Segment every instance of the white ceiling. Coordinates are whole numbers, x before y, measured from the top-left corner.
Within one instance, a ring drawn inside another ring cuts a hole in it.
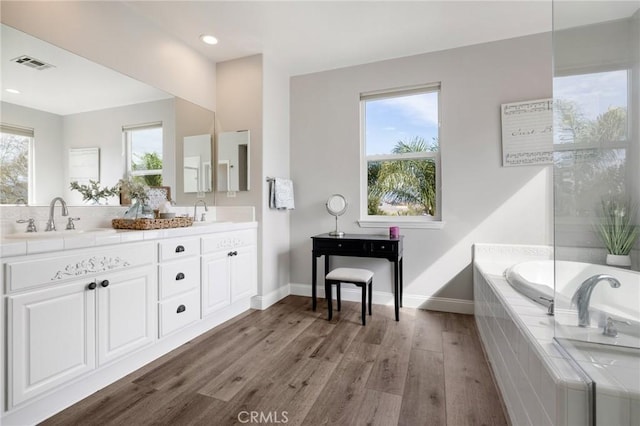
[[[377,61],[550,31],[552,27],[552,0],[468,1],[306,1],[175,1],[122,1],[137,18],[150,22],[214,62],[263,53],[293,76]],[[147,85],[136,86],[134,80],[112,73],[111,83],[97,85],[83,79],[88,74],[109,74],[109,70],[60,49],[49,55],[43,46],[37,46],[37,40],[8,41],[2,28],[2,84],[4,89],[13,84],[11,78],[20,76],[10,72],[6,60],[25,53],[36,56],[42,51],[40,59],[54,63],[58,69],[36,72],[65,75],[63,81],[48,80],[37,86],[33,80],[25,82],[41,93],[54,91],[50,98],[58,100],[36,108],[60,114],[92,110],[97,107],[89,102],[100,97],[100,108],[104,107],[105,98],[113,106],[129,104],[166,97],[164,93],[152,93]],[[589,2],[575,14],[574,1],[555,2],[553,13],[569,26],[580,25],[630,16],[639,6],[640,0],[628,0],[619,2],[603,1]],[[214,34],[219,40],[219,45],[206,46],[198,38],[203,33]],[[118,99],[117,86],[126,86],[128,94],[139,93],[136,99]],[[23,94],[18,102],[3,91],[2,100],[28,106],[27,95]],[[33,49],[7,49],[6,45],[25,47],[24,43],[33,43]],[[63,106],[59,99],[68,100]],[[112,31],[120,31],[115,24]],[[85,82],[80,89],[76,84]]]
[[[130,1],[124,2],[134,10],[215,62],[262,53],[276,60],[292,75],[304,74],[342,67],[521,36],[551,30],[551,1],[449,1],[198,1],[193,2],[171,1]],[[210,33],[219,39],[219,45],[209,47],[198,40],[202,33]]]

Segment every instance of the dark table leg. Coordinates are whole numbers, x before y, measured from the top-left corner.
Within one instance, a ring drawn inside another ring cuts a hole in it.
[[[399,272],[400,276],[400,285],[399,283],[400,289],[400,307],[404,306],[403,305],[403,258],[400,258],[400,268]]]
[[[400,303],[399,274],[399,261],[396,259],[394,262],[394,297],[395,317],[396,321],[399,321],[399,307]]]
[[[312,256],[312,310],[314,311],[316,310],[317,302],[317,292],[316,288],[317,274],[317,259],[314,253]]]

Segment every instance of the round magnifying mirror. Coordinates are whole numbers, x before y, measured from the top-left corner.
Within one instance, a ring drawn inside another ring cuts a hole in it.
[[[335,217],[336,226],[334,231],[330,232],[329,235],[341,237],[344,236],[344,232],[339,231],[338,226],[338,217],[346,212],[348,204],[344,196],[337,194],[332,194],[328,199],[326,203],[326,207],[328,212]]]

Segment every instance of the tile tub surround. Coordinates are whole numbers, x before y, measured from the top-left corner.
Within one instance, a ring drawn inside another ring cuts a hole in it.
[[[486,352],[504,398],[511,419],[514,424],[532,424],[581,425],[588,424],[588,402],[585,382],[564,358],[554,342],[554,319],[546,315],[546,309],[521,295],[510,286],[503,275],[504,269],[516,263],[529,260],[546,260],[554,258],[552,247],[475,244],[474,249],[474,291],[476,320]],[[600,346],[571,350],[572,356],[596,383],[596,420],[598,425],[629,425],[640,424],[640,406],[636,384],[639,380],[640,362],[636,351],[624,351],[614,354]]]

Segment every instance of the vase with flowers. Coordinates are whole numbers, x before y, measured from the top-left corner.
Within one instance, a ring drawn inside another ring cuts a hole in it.
[[[142,182],[133,177],[129,176],[120,180],[118,183],[121,193],[125,195],[132,200],[132,206],[124,213],[124,218],[129,219],[147,218],[152,219],[154,218],[154,213],[148,204],[149,198],[148,192],[149,187]]]
[[[634,224],[637,219],[637,205],[629,201],[621,201],[614,198],[601,200],[601,208],[599,216],[600,221],[596,225],[596,229],[608,252],[606,260],[607,265],[629,267],[631,263],[630,253],[638,237],[639,233],[638,225]]]

